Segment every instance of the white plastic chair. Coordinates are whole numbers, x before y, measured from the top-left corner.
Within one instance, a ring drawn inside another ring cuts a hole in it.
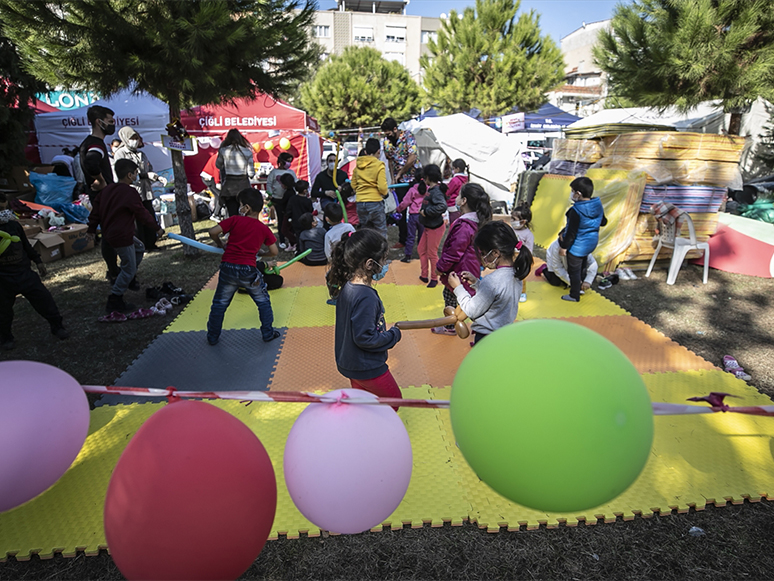
[[[673,252],[668,273],[667,284],[672,285],[674,284],[682,264],[688,252],[693,249],[704,250],[704,262],[703,283],[707,284],[708,278],[709,256],[710,251],[708,242],[697,242],[694,226],[690,215],[684,213],[681,217],[687,224],[690,238],[677,237],[676,224],[658,218],[660,233],[658,244],[645,276],[649,277],[662,247],[672,248]]]

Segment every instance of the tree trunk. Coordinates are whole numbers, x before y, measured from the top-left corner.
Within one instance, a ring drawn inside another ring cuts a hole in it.
[[[187,178],[184,165],[182,152],[175,150],[171,150],[171,154],[175,187],[175,193],[176,211],[180,227],[181,235],[195,240],[195,236],[192,221],[192,216],[187,191]],[[180,119],[180,110],[179,103],[175,98],[170,98],[169,107],[170,122],[176,119]],[[189,245],[185,244],[183,246],[184,256],[190,258],[199,256],[199,250]]]
[[[742,118],[742,113],[738,112],[731,112],[728,130],[728,135],[738,135],[740,134]]]

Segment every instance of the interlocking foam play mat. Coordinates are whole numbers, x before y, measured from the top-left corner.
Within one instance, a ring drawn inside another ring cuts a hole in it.
[[[410,435],[414,456],[413,477],[404,500],[382,527],[459,525],[467,519],[491,531],[609,521],[717,505],[755,501],[774,493],[774,423],[768,418],[731,414],[656,417],[653,449],[646,468],[629,490],[608,504],[575,514],[550,514],[525,508],[505,500],[477,478],[454,443],[448,410],[403,408],[398,412]],[[217,279],[211,280],[159,338],[153,341],[116,382],[120,385],[143,387],[175,385],[180,390],[235,389],[294,391],[326,391],[350,386],[337,372],[333,356],[334,308],[325,304],[324,269],[298,265],[285,269],[285,287],[271,293],[276,326],[282,328],[283,338],[267,345],[260,341],[258,312],[248,295],[237,295],[227,314],[221,342],[217,348],[208,347],[203,333]],[[89,439],[71,468],[51,489],[23,506],[0,515],[0,555],[26,559],[33,553],[47,558],[58,552],[71,556],[81,550],[90,555],[107,546],[101,518],[109,476],[128,441],[146,419],[164,403],[127,403],[135,400],[111,396],[92,412]],[[529,275],[527,286],[528,301],[520,305],[518,319],[561,318],[586,326],[616,343],[639,370],[654,402],[683,402],[688,397],[719,391],[739,396],[738,405],[769,405],[773,402],[755,389],[719,369],[633,317],[595,291],[588,291],[579,305],[560,300],[563,291]],[[449,399],[454,372],[470,348],[469,341],[421,330],[404,332],[402,341],[390,352],[389,366],[407,398]],[[271,456],[278,481],[278,506],[271,537],[319,536],[321,532],[295,509],[284,484],[282,466],[284,443],[291,426],[306,404],[254,403],[248,407],[233,401],[214,401],[254,430]],[[393,262],[388,277],[376,286],[385,305],[388,322],[439,317],[443,307],[441,288],[427,289],[418,279],[418,265]],[[226,380],[219,384],[212,357],[222,348],[229,352]],[[248,371],[237,369],[240,358],[252,361]],[[497,418],[484,418],[481,430]]]

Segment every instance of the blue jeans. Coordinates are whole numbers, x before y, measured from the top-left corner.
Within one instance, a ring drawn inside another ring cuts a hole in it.
[[[361,227],[368,227],[378,230],[386,239],[387,235],[387,227],[384,200],[377,202],[357,202],[357,212]]]
[[[214,344],[219,338],[225,313],[239,287],[245,288],[257,306],[261,322],[261,332],[264,342],[272,339],[274,334],[273,321],[273,313],[267,288],[262,276],[255,266],[243,265],[228,263],[221,263],[217,288],[215,292],[207,327],[207,338],[209,342]]]

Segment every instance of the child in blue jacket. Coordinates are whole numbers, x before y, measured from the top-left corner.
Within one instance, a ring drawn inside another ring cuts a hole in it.
[[[570,183],[571,193],[570,198],[573,204],[566,213],[567,222],[563,234],[559,237],[560,255],[566,256],[570,281],[570,294],[562,296],[563,301],[580,302],[581,281],[582,273],[586,270],[588,256],[596,249],[599,239],[599,228],[608,224],[600,198],[592,198],[594,188],[592,180],[586,177],[578,177]]]

